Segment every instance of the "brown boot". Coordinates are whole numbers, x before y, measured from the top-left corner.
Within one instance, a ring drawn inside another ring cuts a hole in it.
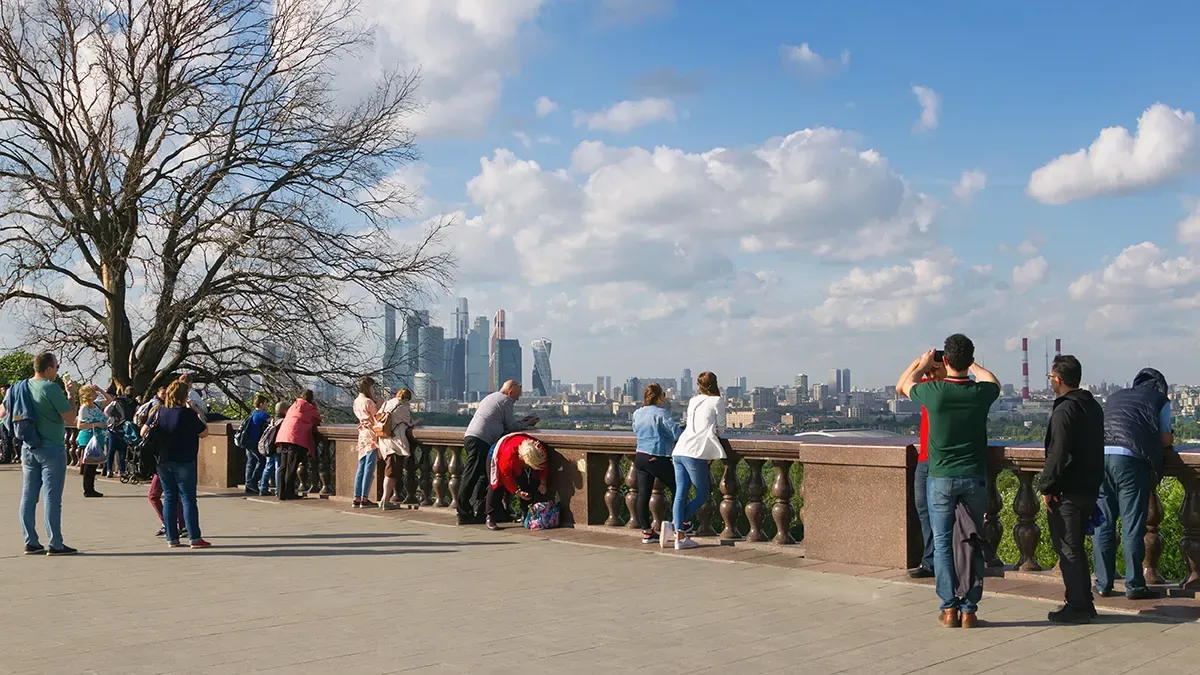
[[[949,628],[958,628],[962,623],[959,610],[957,609],[947,609],[943,610],[939,618],[939,623],[942,627]]]
[[[964,612],[961,616],[961,627],[965,629],[968,628],[975,628],[977,625],[977,618],[975,612]]]

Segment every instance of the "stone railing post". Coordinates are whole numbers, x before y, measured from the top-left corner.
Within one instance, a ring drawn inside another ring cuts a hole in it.
[[[1037,558],[1037,550],[1041,535],[1040,527],[1037,523],[1037,516],[1041,507],[1041,501],[1037,496],[1032,484],[1034,472],[1022,469],[1017,471],[1019,485],[1014,501],[1013,508],[1017,521],[1013,528],[1013,536],[1020,555],[1015,568],[1024,571],[1042,571]]]
[[[433,448],[435,455],[432,467],[433,475],[432,489],[434,496],[434,505],[443,508],[449,505],[450,499],[447,493],[447,463],[445,455],[446,450],[446,446],[436,446]]]
[[[335,485],[333,472],[334,472],[336,446],[336,442],[331,439],[324,439],[320,446],[319,452],[321,457],[321,478],[322,486],[319,494],[323,498],[327,498],[335,494],[336,489]]]
[[[639,497],[637,483],[636,463],[635,459],[631,458],[630,465],[625,477],[625,485],[627,489],[625,498],[625,502],[629,515],[629,519],[626,526],[632,529],[640,529],[640,525],[637,514],[637,501]]]
[[[433,475],[432,468],[431,447],[423,444],[419,445],[421,453],[419,461],[420,473],[419,488],[421,497],[419,502],[421,506],[432,506],[434,502],[432,491]]]
[[[1178,586],[1181,590],[1194,592],[1200,590],[1200,478],[1193,474],[1184,476],[1180,478],[1184,488],[1184,496],[1179,512],[1179,517],[1182,527],[1182,535],[1179,546],[1185,566],[1185,576]]]
[[[608,517],[603,523],[607,526],[618,527],[624,524],[620,517],[620,510],[622,499],[620,492],[620,486],[622,478],[619,467],[620,455],[610,454],[608,458],[608,467],[604,475],[604,483],[606,487],[604,499],[608,512]]]
[[[1147,584],[1162,584],[1166,581],[1159,572],[1159,565],[1164,545],[1164,540],[1159,531],[1163,516],[1163,508],[1157,490],[1157,486],[1152,486],[1150,491],[1146,524],[1146,533],[1144,537],[1145,552],[1144,565],[1144,576]]]
[[[456,446],[450,446],[445,449],[449,454],[449,460],[447,465],[449,474],[449,479],[448,484],[450,501],[449,508],[457,508],[457,502],[459,490],[461,482],[461,473],[463,468],[460,447]]]
[[[419,456],[420,446],[410,447],[410,455],[405,459],[404,466],[404,479],[403,483],[405,491],[405,497],[402,503],[408,505],[419,504],[420,501],[417,495],[418,483],[417,469],[419,462]]]
[[[794,509],[790,502],[794,494],[794,489],[790,477],[790,470],[793,462],[789,461],[771,460],[775,471],[775,478],[772,488],[772,495],[776,500],[771,511],[778,530],[772,542],[778,544],[785,545],[796,544],[795,540],[790,533],[790,525],[794,515]]]
[[[741,513],[742,508],[738,500],[738,483],[737,466],[741,459],[740,455],[733,451],[728,441],[722,440],[726,453],[723,470],[719,486],[722,496],[720,511],[723,522],[723,529],[719,537],[724,540],[737,540],[742,538],[737,526],[737,520]]]
[[[670,520],[668,500],[666,498],[664,490],[665,486],[661,481],[655,479],[652,490],[649,504],[650,508],[652,521],[651,526],[654,531],[661,532],[661,523],[665,520]]]
[[[758,459],[747,459],[749,473],[746,485],[747,493],[747,502],[745,508],[745,512],[749,525],[749,531],[745,537],[747,542],[765,542],[769,540],[763,531],[762,527],[767,510],[763,500],[766,488],[762,471],[766,460]]]
[[[1003,507],[1003,501],[997,485],[1000,470],[999,466],[989,466],[987,480],[988,497],[985,509],[984,522],[984,538],[989,543],[991,551],[991,559],[986,561],[986,567],[1003,567],[1004,563],[997,554],[1003,535],[1003,528],[1000,513]]]
[[[693,526],[696,532],[696,536],[702,536],[709,537],[717,534],[712,524],[713,518],[717,511],[717,506],[712,496],[715,482],[712,477],[712,467],[711,462],[708,463],[709,477],[709,486],[707,498],[700,508],[695,517],[695,522]]]

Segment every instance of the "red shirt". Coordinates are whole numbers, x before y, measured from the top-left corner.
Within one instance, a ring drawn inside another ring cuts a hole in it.
[[[524,472],[526,466],[519,456],[518,449],[521,443],[531,437],[524,434],[511,434],[500,441],[495,451],[496,479],[490,484],[494,489],[502,486],[511,494],[516,494],[518,490],[516,478]],[[545,485],[548,477],[548,459],[546,465],[539,469],[534,469],[534,474],[538,477],[541,484]]]
[[[929,425],[928,410],[922,405],[921,412],[921,417],[919,429],[919,447],[918,462],[928,462],[928,445]],[[923,376],[920,382],[927,382],[932,379],[927,376]]]

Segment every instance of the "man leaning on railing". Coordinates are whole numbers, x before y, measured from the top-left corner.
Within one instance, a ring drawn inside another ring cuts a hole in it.
[[[529,416],[520,420],[514,418],[513,407],[521,395],[521,385],[511,379],[504,383],[500,391],[490,394],[481,401],[464,435],[464,447],[466,458],[462,481],[457,499],[458,521],[460,525],[485,523],[485,497],[488,486],[487,465],[489,452],[493,444],[508,433],[528,429],[537,424],[538,418]]]

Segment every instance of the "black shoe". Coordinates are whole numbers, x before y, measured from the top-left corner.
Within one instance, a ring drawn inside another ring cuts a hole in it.
[[[57,549],[51,548],[47,551],[47,555],[52,556],[60,556],[73,555],[79,553],[76,549],[66,546]]]
[[[1156,597],[1154,593],[1145,587],[1127,589],[1125,593],[1127,599],[1132,600],[1141,600],[1150,599]]]
[[[244,488],[244,493],[248,495],[253,495],[257,496],[261,494],[257,488],[249,487]]]
[[[1106,590],[1097,584],[1093,584],[1093,592],[1094,594],[1104,598],[1107,598],[1111,596],[1111,588]]]
[[[1089,613],[1092,619],[1097,619],[1099,615],[1094,605],[1089,606]]]
[[[1065,606],[1056,611],[1049,612],[1048,617],[1048,621],[1055,624],[1069,624],[1074,625],[1091,623],[1095,610],[1080,609],[1070,606]]]
[[[91,492],[85,492],[84,495],[85,498],[100,498],[104,496],[101,492],[93,491]]]
[[[25,545],[24,550],[24,555],[32,555],[43,554],[45,551],[45,547],[41,545],[34,546],[32,545]]]
[[[935,576],[934,572],[930,569],[922,565],[907,571],[907,576],[911,579],[917,579],[934,578]]]
[[[470,516],[459,515],[457,519],[458,525],[477,525],[482,524],[486,521],[482,517],[470,515]]]
[[[495,531],[501,530],[496,522],[492,518],[487,518],[485,523],[488,530]]]

